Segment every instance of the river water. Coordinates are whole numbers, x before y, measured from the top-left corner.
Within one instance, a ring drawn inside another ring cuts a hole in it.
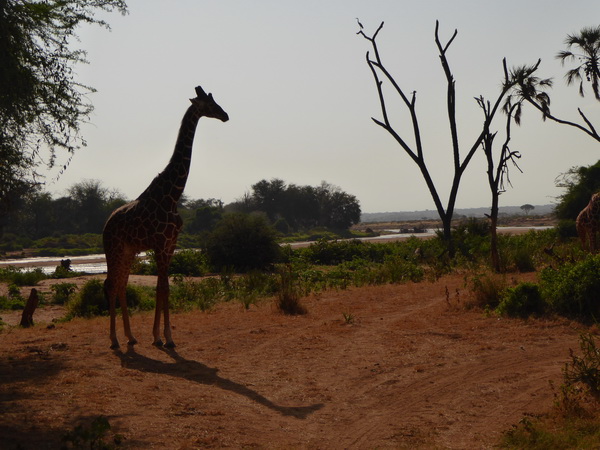
[[[67,259],[71,260],[71,270],[79,272],[84,272],[90,274],[98,274],[107,272],[106,262],[104,253],[83,256],[43,257],[8,259],[0,261],[0,268],[11,266],[21,267],[25,270],[32,270],[39,268],[46,274],[50,274],[54,272],[57,266],[61,264],[61,260]],[[399,229],[384,230],[389,233],[381,236],[362,238],[358,239],[367,242],[407,238],[411,236],[422,237],[429,237],[434,236],[437,230],[433,229],[428,229],[423,232],[417,233],[401,233]],[[538,227],[498,227],[498,233],[509,232],[516,230],[541,230],[551,228],[547,226],[542,226]],[[311,242],[298,242],[290,244],[293,249],[294,248],[310,245]],[[141,257],[146,255],[142,252]]]

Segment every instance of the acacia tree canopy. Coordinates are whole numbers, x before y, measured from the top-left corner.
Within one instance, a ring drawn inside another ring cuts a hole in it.
[[[361,213],[360,204],[356,197],[343,191],[338,187],[324,181],[317,187],[307,186],[287,185],[283,180],[275,178],[270,180],[262,180],[252,186],[252,191],[245,200],[236,202],[237,210],[247,213],[257,211],[264,212],[273,224],[283,219],[291,229],[307,229],[319,226],[343,230],[359,222]]]
[[[79,148],[86,144],[80,133],[80,123],[86,120],[93,108],[84,95],[94,91],[92,87],[81,84],[74,78],[74,68],[77,63],[86,63],[84,50],[74,48],[72,42],[77,39],[76,28],[83,24],[93,24],[108,28],[106,21],[94,17],[97,12],[110,12],[116,10],[123,14],[127,13],[127,6],[124,0],[0,0],[0,201],[5,207],[11,195],[40,178],[37,170],[40,166],[55,167],[57,152],[64,151],[69,158]]]

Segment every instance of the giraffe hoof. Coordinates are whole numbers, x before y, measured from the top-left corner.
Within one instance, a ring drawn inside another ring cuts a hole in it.
[[[157,347],[163,347],[164,343],[163,345],[162,339],[161,341],[160,339],[156,341],[151,344]]]
[[[176,346],[176,344],[175,343],[171,341],[172,342],[168,342],[165,344],[165,348],[175,348]]]
[[[137,344],[139,342],[135,339],[132,339],[128,341],[128,346],[133,346]]]
[[[118,342],[115,342],[111,344],[110,349],[111,349],[115,350],[120,348],[120,346]]]

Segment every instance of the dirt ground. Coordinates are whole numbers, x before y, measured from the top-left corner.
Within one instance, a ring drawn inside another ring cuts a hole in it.
[[[140,344],[130,349],[125,345],[120,322],[121,350],[109,350],[108,318],[49,323],[61,311],[39,310],[34,317],[36,326],[27,330],[6,325],[0,334],[0,448],[57,448],[63,434],[104,414],[115,432],[123,435],[125,448],[209,448],[234,447],[335,449],[350,448],[490,448],[502,434],[526,414],[538,414],[551,409],[553,394],[549,382],[561,383],[561,370],[568,357],[569,348],[578,349],[578,325],[562,319],[502,319],[460,307],[468,298],[463,275],[451,275],[434,282],[349,289],[345,291],[329,291],[303,300],[309,314],[299,317],[283,316],[269,300],[245,312],[239,303],[222,304],[206,314],[199,311],[175,314],[173,318],[176,350],[157,349],[150,344],[153,313],[136,313],[132,318],[134,332]],[[133,283],[154,283],[154,277],[133,277]],[[0,313],[5,322],[16,321],[17,315]],[[532,280],[535,273],[518,278]]]

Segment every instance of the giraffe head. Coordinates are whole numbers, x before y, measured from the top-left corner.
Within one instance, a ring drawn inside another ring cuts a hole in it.
[[[228,115],[214,100],[211,93],[207,94],[204,91],[201,86],[197,86],[195,89],[197,97],[189,100],[197,107],[199,112],[202,116],[214,118],[218,119],[224,122],[228,121],[229,119]]]

